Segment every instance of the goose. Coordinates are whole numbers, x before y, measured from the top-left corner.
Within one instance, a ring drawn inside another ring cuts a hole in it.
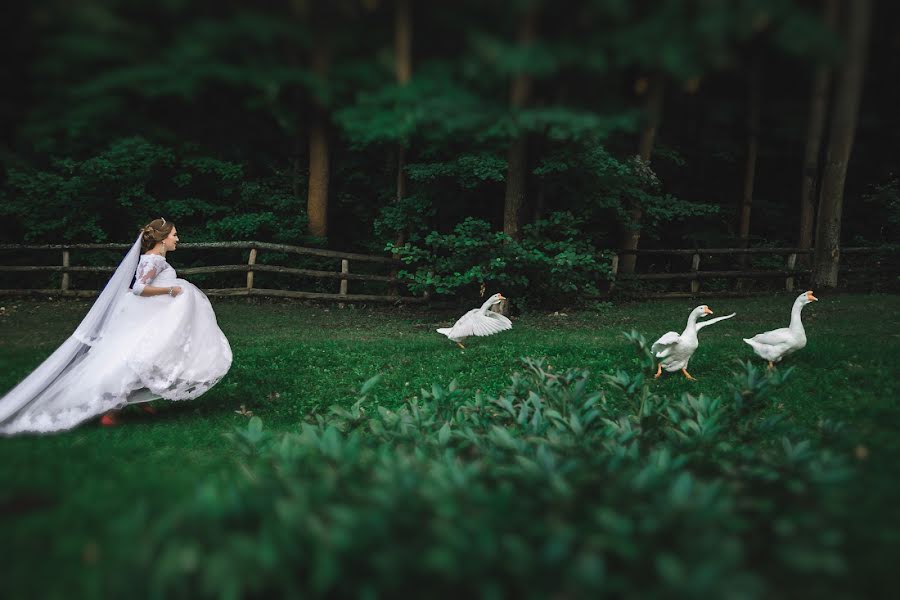
[[[790,323],[788,327],[765,332],[742,340],[752,347],[756,354],[767,361],[770,369],[774,367],[774,363],[781,361],[784,357],[805,347],[807,342],[805,331],[801,319],[801,312],[804,306],[817,300],[812,291],[806,291],[797,297],[792,307]]]
[[[736,313],[697,323],[697,319],[714,313],[705,305],[701,305],[692,310],[689,316],[685,330],[680,334],[673,331],[667,333],[654,342],[651,348],[654,355],[661,360],[654,378],[660,378],[663,369],[669,372],[681,371],[688,380],[695,381],[697,380],[687,372],[686,368],[693,354],[699,346],[697,334],[699,330],[714,323],[734,317]]]
[[[498,293],[489,297],[480,308],[472,309],[459,318],[451,328],[440,328],[436,330],[464,349],[463,340],[470,336],[489,336],[512,328],[512,323],[508,318],[498,313],[489,310],[491,306],[495,305],[506,299],[502,294]]]

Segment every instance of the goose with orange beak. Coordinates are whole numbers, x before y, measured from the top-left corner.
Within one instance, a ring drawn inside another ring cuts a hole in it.
[[[461,341],[470,336],[489,336],[512,328],[512,322],[505,316],[490,310],[491,306],[495,305],[506,299],[502,294],[498,293],[489,297],[480,308],[472,309],[459,318],[451,328],[440,328],[436,331],[456,343],[461,348],[465,348]]]
[[[752,347],[755,353],[762,358],[768,361],[769,368],[773,368],[774,364],[781,361],[784,357],[805,347],[807,342],[805,331],[801,319],[801,312],[804,306],[817,300],[812,291],[806,291],[797,297],[792,307],[790,323],[788,327],[765,332],[743,340]]]
[[[680,334],[671,330],[653,343],[651,349],[656,358],[660,359],[655,377],[660,378],[663,368],[668,372],[681,371],[687,379],[694,381],[694,377],[689,374],[686,369],[692,356],[699,346],[697,331],[703,328],[717,322],[734,317],[736,313],[708,320],[698,323],[698,319],[714,313],[705,304],[697,307],[690,313],[685,330]]]

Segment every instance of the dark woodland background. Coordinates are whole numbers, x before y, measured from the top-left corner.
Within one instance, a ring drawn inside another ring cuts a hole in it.
[[[881,245],[895,240],[900,216],[900,186],[894,150],[900,140],[900,36],[895,2],[736,0],[430,2],[365,0],[257,2],[168,0],[159,2],[41,0],[9,7],[2,28],[7,66],[0,115],[0,241],[46,243],[131,240],[138,226],[160,215],[177,222],[183,241],[259,240],[375,253],[396,246],[409,261],[432,262],[470,247],[488,249],[509,238],[523,244],[516,256],[570,256],[569,265],[593,269],[599,249],[671,247],[816,246],[815,206],[826,196],[833,225],[822,245]],[[837,283],[826,269],[815,278],[821,286]],[[469,256],[448,270],[458,273],[474,266]],[[476,282],[472,276],[464,282],[443,281],[443,290]],[[626,256],[619,271],[635,268]]]

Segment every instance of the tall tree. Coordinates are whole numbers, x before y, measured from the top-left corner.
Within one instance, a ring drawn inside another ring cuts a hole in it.
[[[525,193],[527,181],[528,144],[526,132],[519,132],[511,142],[507,154],[507,168],[504,204],[504,233],[515,239],[521,238],[522,214],[525,201]],[[533,84],[532,76],[524,69],[513,76],[510,86],[510,106],[513,113],[526,106],[531,96]],[[523,14],[519,23],[518,40],[519,47],[526,47],[534,41],[536,34],[536,26],[538,9],[537,2],[531,2]]]
[[[394,36],[395,72],[397,83],[403,86],[408,84],[412,75],[412,25],[411,0],[396,0]],[[406,163],[406,141],[401,141],[397,147],[396,203],[398,203],[406,196],[407,180],[405,171]],[[398,234],[397,246],[404,244],[405,232],[401,230]]]
[[[660,71],[656,71],[647,78],[640,79],[637,85],[639,93],[645,94],[644,107],[644,119],[639,139],[638,150],[638,157],[642,163],[649,165],[653,153],[657,132],[662,115],[665,81],[664,74]],[[643,208],[638,198],[630,198],[628,209],[628,221],[623,228],[621,247],[625,249],[634,250],[638,248],[643,217]],[[623,254],[620,260],[619,271],[625,273],[633,273],[636,262],[636,254]]]
[[[323,238],[327,236],[328,226],[328,193],[330,168],[329,157],[328,117],[323,101],[315,95],[310,111],[309,150],[309,176],[307,206],[309,222],[308,230],[311,235]],[[323,85],[328,72],[329,58],[329,51],[326,40],[321,37],[313,43],[312,54],[312,70]]]
[[[830,133],[823,172],[817,223],[812,283],[817,287],[837,287],[840,258],[840,241],[844,190],[848,163],[852,150],[858,118],[867,53],[872,8],[870,0],[853,0],[847,3],[846,33],[846,50],[844,58],[838,69],[834,101],[830,121]]]
[[[762,60],[759,49],[755,49],[752,55],[750,69],[748,74],[747,101],[746,144],[744,179],[739,212],[738,230],[740,241],[740,247],[745,248],[749,247],[749,241],[757,158],[759,150],[759,140],[761,109],[761,94]],[[742,255],[740,262],[742,267],[746,266],[747,260],[747,255]]]
[[[800,220],[798,242],[798,248],[805,249],[812,247],[817,186],[819,181],[819,167],[827,113],[828,93],[831,82],[831,66],[822,61],[816,68],[813,76],[801,186],[800,207]],[[824,0],[823,13],[823,21],[828,28],[833,29],[836,24],[838,8],[838,0]],[[800,264],[809,264],[809,256],[801,255]]]

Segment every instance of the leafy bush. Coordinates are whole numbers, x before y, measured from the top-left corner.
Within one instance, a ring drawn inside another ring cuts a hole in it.
[[[598,390],[581,368],[558,373],[542,360],[523,359],[522,368],[496,398],[435,384],[395,410],[376,404],[371,395],[378,378],[365,383],[355,404],[313,416],[296,431],[272,436],[257,417],[229,436],[243,456],[238,467],[200,484],[195,495],[176,503],[168,514],[144,519],[135,535],[145,541],[119,573],[123,587],[140,579],[151,595],[164,597],[375,596],[490,597],[768,597],[824,590],[843,566],[835,514],[838,485],[848,474],[843,458],[799,435],[788,421],[766,414],[778,386],[791,372],[761,372],[748,362],[735,374],[730,398],[660,396],[649,383],[653,361],[643,337],[630,334],[639,354],[640,372],[610,374]]]
[[[189,145],[179,148],[152,142],[142,137],[114,139],[105,149],[79,160],[74,158],[52,159],[43,167],[19,166],[9,169],[6,185],[7,198],[0,206],[0,217],[6,221],[0,229],[0,237],[48,242],[123,241],[133,239],[138,227],[161,215],[178,223],[183,238],[190,241],[248,239],[260,238],[280,242],[296,243],[306,238],[307,219],[304,201],[291,194],[283,176],[249,179],[242,164],[205,156]]]
[[[545,304],[574,304],[580,294],[597,292],[597,285],[610,277],[609,259],[582,236],[578,228],[579,221],[568,212],[557,212],[524,228],[522,241],[513,240],[502,232],[496,231],[485,221],[469,218],[458,224],[450,234],[431,232],[420,242],[411,242],[399,247],[387,244],[410,268],[399,271],[413,293],[427,292],[442,295],[466,294],[475,298],[482,286],[515,296],[518,303],[531,302]]]
[[[608,227],[611,221],[620,225],[631,225],[630,207],[634,203],[640,204],[643,212],[641,227],[644,236],[659,237],[663,229],[678,221],[708,217],[720,211],[718,206],[679,198],[665,192],[663,183],[656,170],[638,156],[620,157],[611,152],[604,143],[589,139],[579,145],[567,145],[557,148],[543,158],[533,173],[542,178],[550,197],[572,198],[574,213],[580,217],[593,222],[593,226],[601,230]],[[678,167],[683,164],[683,159],[671,149],[660,148],[657,158]]]
[[[374,222],[374,230],[377,240],[396,240],[400,234],[413,242],[419,242],[427,232],[427,220],[434,215],[434,210],[429,199],[420,195],[412,195],[390,204],[386,204],[381,210]]]

